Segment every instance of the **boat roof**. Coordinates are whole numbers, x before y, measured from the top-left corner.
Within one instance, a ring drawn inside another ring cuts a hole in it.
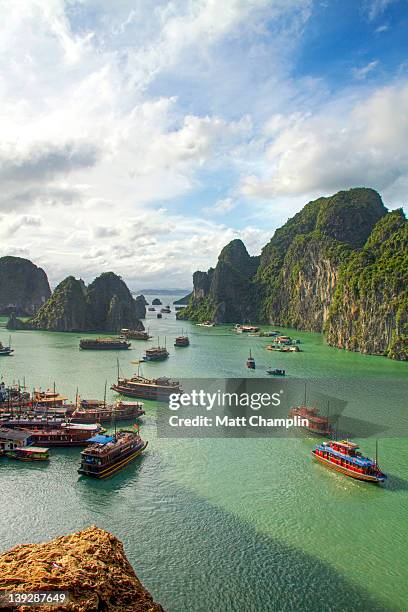
[[[323,450],[328,451],[333,455],[344,459],[345,457],[350,462],[360,467],[371,467],[375,465],[375,461],[371,459],[366,457],[362,457],[346,455],[338,451],[334,450],[331,446],[326,443],[318,446],[319,449]]]
[[[20,451],[18,452],[31,453],[46,453],[50,450],[48,448],[31,446],[30,447],[26,447],[18,449]]]
[[[352,450],[358,449],[359,447],[358,445],[354,443],[347,440],[343,440],[341,441],[332,441],[332,443]]]
[[[96,424],[91,424],[71,423],[62,423],[62,426],[68,427],[68,428],[76,430],[84,430],[95,431],[99,429],[99,425],[95,423]]]
[[[98,434],[86,440],[86,442],[99,444],[104,445],[110,442],[114,442],[114,437],[100,434]]]
[[[15,440],[24,441],[29,438],[32,434],[32,432],[27,431],[23,431],[16,429],[0,429],[0,439]]]

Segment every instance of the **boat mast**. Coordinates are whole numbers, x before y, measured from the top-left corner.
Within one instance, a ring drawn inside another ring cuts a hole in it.
[[[106,408],[106,401],[107,385],[107,380],[105,381],[104,396],[104,408]]]
[[[376,446],[375,461],[377,467],[378,465],[378,439],[376,439]]]

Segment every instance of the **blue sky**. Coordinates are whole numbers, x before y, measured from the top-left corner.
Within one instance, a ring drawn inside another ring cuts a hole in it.
[[[102,271],[114,269],[133,286],[190,286],[192,271],[213,265],[221,248],[235,236],[243,239],[251,253],[258,253],[277,228],[311,199],[355,186],[370,186],[379,190],[390,209],[404,204],[407,187],[408,94],[407,57],[408,2],[404,0],[222,0],[174,0],[149,2],[145,0],[28,0],[22,4],[6,0],[2,4],[0,115],[2,139],[0,146],[2,193],[0,200],[1,254],[10,253],[28,257],[44,267],[54,283],[71,273],[88,280]]]

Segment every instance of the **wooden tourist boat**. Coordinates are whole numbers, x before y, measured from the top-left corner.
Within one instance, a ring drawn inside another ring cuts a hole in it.
[[[77,423],[106,423],[115,421],[132,420],[137,419],[144,415],[143,404],[136,402],[119,401],[112,405],[108,405],[98,400],[82,400],[79,407],[72,413],[72,419]]]
[[[256,333],[260,331],[260,328],[256,326],[236,324],[234,328],[234,331],[238,333]]]
[[[77,473],[99,479],[101,479],[111,476],[122,469],[143,452],[149,443],[143,441],[139,434],[139,428],[135,430],[122,430],[112,436],[108,436],[96,435],[88,440],[88,445],[81,453],[81,463]]]
[[[182,389],[180,383],[177,381],[173,381],[167,377],[163,377],[154,379],[148,379],[138,375],[128,379],[126,378],[118,378],[117,383],[112,385],[111,389],[125,396],[142,398],[147,400],[162,401],[168,401],[170,395],[174,393],[182,393]]]
[[[303,428],[312,433],[324,436],[331,436],[333,433],[333,429],[328,417],[322,416],[319,413],[318,409],[315,407],[309,407],[305,405],[294,407],[290,410],[289,415],[291,418],[298,417],[302,419],[307,419],[309,425]]]
[[[314,459],[326,467],[358,480],[375,483],[383,483],[387,477],[380,469],[378,465],[377,458],[374,460],[364,456],[358,451],[359,446],[347,440],[337,441],[323,442],[315,447],[311,452]]]
[[[181,335],[181,336],[176,337],[174,345],[176,347],[186,347],[190,344],[188,336]]]
[[[126,340],[119,338],[112,337],[110,338],[94,338],[96,339],[89,338],[80,340],[80,348],[84,350],[125,350],[130,349],[131,343]]]
[[[153,336],[150,336],[148,332],[143,330],[137,330],[127,329],[125,328],[121,330],[121,335],[127,339],[138,340],[148,340]]]
[[[158,347],[154,347],[146,349],[145,354],[143,358],[144,361],[162,361],[168,358],[169,357],[169,353],[166,348],[167,347],[163,347],[157,346]]]
[[[269,368],[271,369],[267,369],[267,374],[275,376],[285,376],[286,374],[285,370],[280,368]]]
[[[40,447],[73,447],[86,446],[90,436],[98,434],[102,432],[102,427],[98,424],[87,424],[63,423],[60,428],[54,429],[32,430],[31,433],[33,444]]]

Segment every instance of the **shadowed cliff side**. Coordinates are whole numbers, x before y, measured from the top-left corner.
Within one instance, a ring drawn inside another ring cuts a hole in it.
[[[206,272],[196,272],[193,277],[193,293],[186,308],[182,309],[177,315],[178,318],[202,321],[210,320],[219,323],[230,323],[242,321],[250,321],[257,318],[258,308],[257,287],[253,281],[259,262],[259,258],[250,256],[241,240],[232,240],[221,252],[216,267],[210,269]]]
[[[29,260],[17,257],[10,256],[0,257],[0,315],[7,315],[13,313],[22,316],[32,316],[52,294],[49,285],[47,276],[43,269],[36,266]]]
[[[152,597],[143,586],[126,557],[122,543],[114,536],[108,532],[93,526],[80,532],[40,544],[30,544],[18,546],[0,556],[0,597],[8,591],[65,591],[69,593],[69,602],[51,607],[57,611],[87,612],[104,609],[108,612],[163,612],[162,606],[154,602]],[[24,606],[13,607],[13,610],[31,610],[35,612],[44,610],[44,605],[28,607]]]

